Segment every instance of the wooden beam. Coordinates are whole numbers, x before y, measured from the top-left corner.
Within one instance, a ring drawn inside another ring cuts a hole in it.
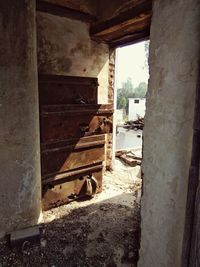
[[[106,21],[99,24],[97,24],[91,27],[90,34],[93,36],[100,36],[100,35],[105,33],[105,31],[108,31],[109,28],[111,32],[112,30],[113,32],[112,28],[113,28],[117,25],[123,24],[124,23],[130,21],[130,23],[133,23],[133,21],[137,16],[137,18],[143,14],[148,13],[152,11],[152,0],[151,0],[139,4],[128,10],[119,14],[119,15],[111,19]]]
[[[150,35],[150,28],[148,28],[142,31],[136,32],[132,34],[125,35],[120,38],[113,40],[112,41],[107,44],[109,44],[111,48],[123,47],[123,46],[132,44],[137,43],[141,41],[148,40]]]
[[[137,17],[127,21],[121,24],[115,26],[106,30],[100,34],[95,35],[95,37],[98,37],[103,39],[103,40],[108,42],[114,40],[118,38],[121,38],[121,36],[135,33],[136,32],[143,31],[150,26],[151,22],[151,13],[149,12],[150,13],[142,14]]]
[[[88,22],[94,22],[96,21],[96,17],[91,15],[91,14],[86,13],[76,10],[66,7],[40,0],[37,0],[36,3],[36,10],[39,11],[49,13],[58,16],[65,17],[69,18],[83,21]]]

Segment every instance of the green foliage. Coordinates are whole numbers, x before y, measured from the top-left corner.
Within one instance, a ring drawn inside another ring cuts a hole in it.
[[[127,104],[127,100],[123,95],[119,100],[119,109],[125,109]]]
[[[146,96],[147,90],[147,86],[146,82],[141,82],[138,86],[134,88],[131,78],[129,76],[126,81],[122,83],[122,88],[119,88],[117,91],[117,109],[124,109],[126,112],[127,115],[128,111],[128,106],[129,102],[128,99],[131,98],[145,98]],[[149,68],[148,64],[149,50],[149,41],[146,41],[144,44],[145,56],[144,68],[148,69]]]
[[[136,99],[137,98],[144,98],[146,97],[147,89],[147,84],[144,82],[142,82],[138,85],[139,86],[134,89]]]
[[[138,86],[134,88],[131,78],[128,78],[127,81],[122,84],[122,88],[118,89],[117,92],[117,109],[124,109],[128,114],[128,99],[131,98],[145,98],[147,90],[147,85],[145,82],[141,82]]]

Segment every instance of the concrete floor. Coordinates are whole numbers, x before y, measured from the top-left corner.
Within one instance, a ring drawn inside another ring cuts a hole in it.
[[[140,233],[140,198],[141,190],[140,167],[125,167],[121,162],[117,160],[115,166],[115,171],[106,173],[104,179],[103,192],[97,195],[92,199],[79,202],[74,202],[51,210],[43,213],[42,234],[41,244],[24,250],[16,249],[12,253],[4,242],[0,248],[0,266],[35,266],[60,267],[135,267],[138,258],[138,254]]]
[[[127,149],[138,147],[142,148],[142,137],[143,131],[141,130],[136,130],[138,131],[132,130],[128,130],[121,127],[119,127],[118,130],[118,132],[116,136],[116,150]]]

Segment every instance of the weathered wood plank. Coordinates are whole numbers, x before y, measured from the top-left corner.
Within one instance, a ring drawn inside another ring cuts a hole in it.
[[[37,11],[46,12],[55,15],[63,17],[66,17],[83,21],[88,22],[92,22],[96,21],[96,19],[93,15],[76,10],[66,7],[58,5],[53,3],[49,3],[45,1],[39,0],[37,0],[36,3],[36,9]]]
[[[139,16],[147,12],[151,12],[152,8],[152,1],[147,1],[142,3],[141,3],[126,11],[121,13],[117,16],[99,24],[97,24],[91,27],[91,32],[90,30],[91,35],[99,35],[106,30],[120,24],[130,20],[132,21]]]
[[[115,40],[110,41],[109,44],[111,48],[122,47],[126,45],[128,45],[136,43],[141,41],[148,40],[150,35],[150,28],[148,28],[143,31],[136,32],[131,34],[125,35]]]

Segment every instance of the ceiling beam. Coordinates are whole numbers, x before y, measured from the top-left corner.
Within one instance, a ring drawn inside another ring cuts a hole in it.
[[[116,26],[128,22],[126,23],[130,23],[134,21],[140,17],[142,13],[143,14],[148,14],[152,12],[152,2],[153,1],[149,0],[145,2],[143,2],[133,7],[128,10],[121,13],[117,16],[101,23],[96,25],[92,26],[90,32],[92,36],[100,36],[106,34],[104,33],[109,31],[111,32],[115,30]]]
[[[150,35],[150,28],[148,28],[142,31],[136,32],[132,34],[125,35],[121,37],[116,39],[109,42],[108,43],[111,48],[123,47],[124,46],[133,44],[137,43],[141,41],[148,40]]]
[[[45,1],[39,0],[37,0],[36,3],[36,10],[38,11],[45,12],[58,16],[65,17],[69,18],[83,21],[88,22],[94,22],[96,21],[96,17],[90,14],[86,13],[70,8],[58,5],[53,3],[49,3]]]

